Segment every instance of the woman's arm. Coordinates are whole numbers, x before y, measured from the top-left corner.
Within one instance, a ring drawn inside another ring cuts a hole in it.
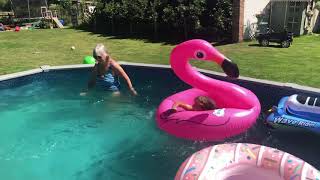
[[[129,90],[135,95],[137,95],[137,93],[133,87],[133,86],[129,77],[123,69],[117,62],[112,59],[111,58],[111,63],[113,67],[114,67],[117,74],[124,78],[127,84]]]

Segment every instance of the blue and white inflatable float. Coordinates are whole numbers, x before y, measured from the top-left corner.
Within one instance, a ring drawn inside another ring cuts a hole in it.
[[[313,131],[313,132],[320,133],[320,97],[310,97],[302,95],[294,94],[295,95],[288,96],[281,98],[280,102],[279,102],[277,107],[273,107],[270,115],[267,117],[266,122],[269,126],[270,125],[275,128],[284,127],[296,127],[293,129],[301,129],[301,128]]]

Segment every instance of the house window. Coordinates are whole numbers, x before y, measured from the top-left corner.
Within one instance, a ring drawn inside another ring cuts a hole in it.
[[[295,13],[300,11],[301,2],[290,2],[289,7],[289,12],[291,13]]]
[[[288,21],[287,27],[289,31],[295,31],[293,30],[297,28],[299,24],[298,25],[299,22],[297,17],[290,17],[289,16]]]

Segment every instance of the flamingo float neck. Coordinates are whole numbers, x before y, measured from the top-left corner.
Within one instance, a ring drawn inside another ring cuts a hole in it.
[[[191,65],[189,62],[189,58],[190,59],[187,55],[179,53],[172,53],[171,58],[171,66],[176,75],[182,80],[191,86],[205,91],[210,92],[211,88],[214,86],[215,90],[220,88],[217,82],[217,80],[213,79],[210,78],[204,75],[199,72],[193,67]],[[207,85],[211,84],[210,85],[210,86]]]

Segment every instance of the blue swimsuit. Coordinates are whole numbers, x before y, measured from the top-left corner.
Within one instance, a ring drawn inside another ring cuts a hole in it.
[[[114,76],[112,72],[112,66],[110,66],[107,72],[102,76],[98,76],[97,79],[97,85],[101,87],[105,90],[114,91],[119,91],[120,87],[120,84],[118,76]]]

